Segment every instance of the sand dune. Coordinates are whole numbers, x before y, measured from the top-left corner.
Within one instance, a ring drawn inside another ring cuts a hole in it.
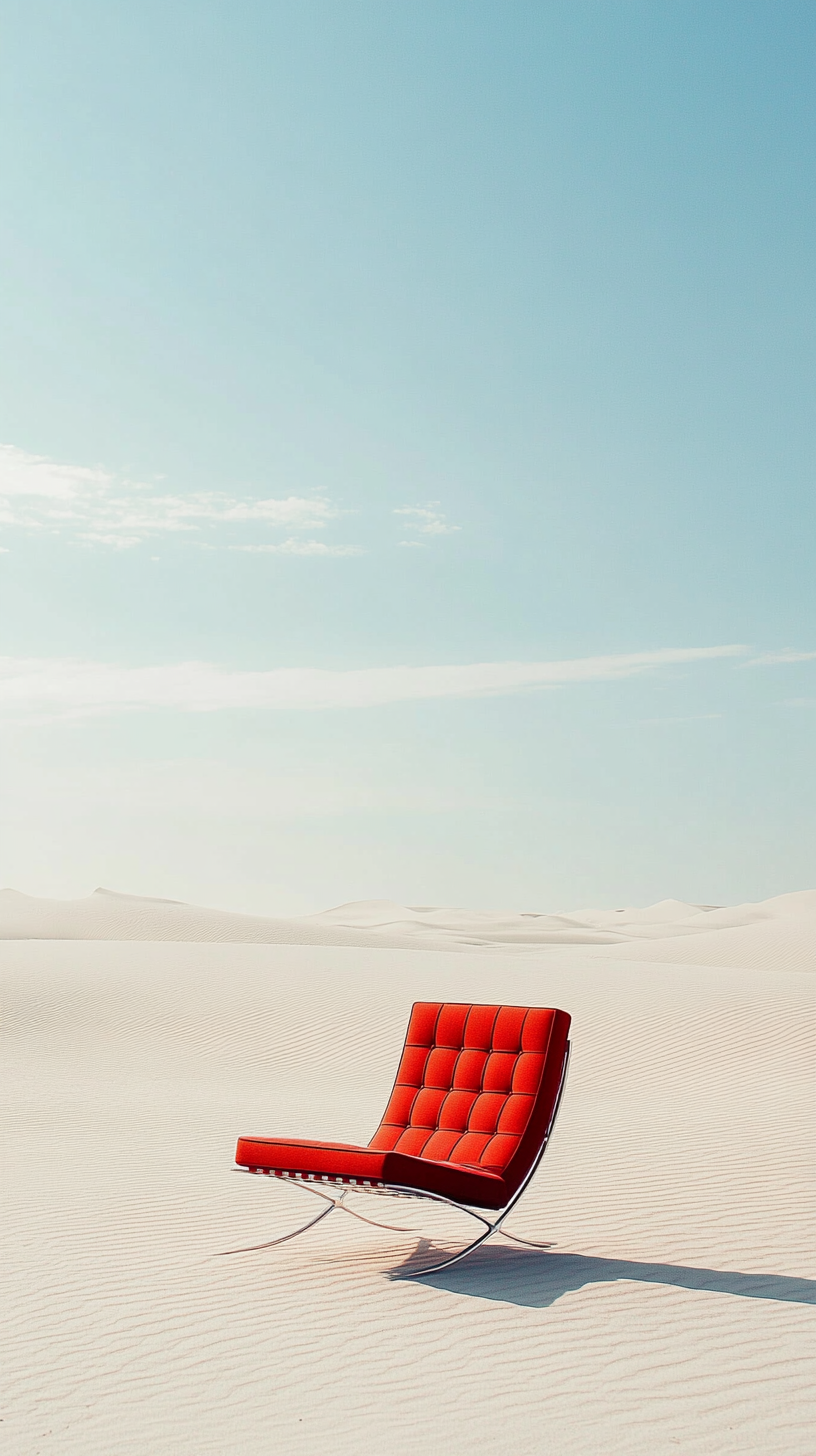
[[[259,1456],[375,1450],[448,1456],[559,1453],[757,1453],[808,1456],[813,1451],[816,1276],[812,1216],[813,1008],[816,896],[809,892],[727,910],[684,905],[541,916],[493,915],[365,902],[294,921],[272,921],[104,893],[63,905],[4,892],[0,913],[4,1019],[4,1203],[7,1243],[4,1447],[15,1456]],[[272,1238],[304,1218],[305,1193],[231,1171],[236,1134],[276,1132],[367,1139],[388,1094],[410,1002],[419,996],[559,1004],[573,1013],[573,1067],[554,1143],[512,1222],[518,1233],[555,1242],[548,1255],[498,1242],[442,1276],[396,1279],[423,1246],[453,1247],[466,1236],[456,1215],[403,1204],[373,1213],[410,1231],[387,1233],[336,1215],[292,1245],[221,1259],[219,1251]]]
[[[585,910],[563,914],[479,912],[437,907],[408,907],[386,901],[353,902],[312,916],[284,919],[211,910],[174,901],[126,895],[101,888],[82,900],[64,901],[35,898],[9,889],[0,891],[0,939],[95,939],[217,942],[438,949],[472,948],[535,949],[552,945],[627,946],[648,941],[647,957],[674,960],[674,942],[688,936],[707,937],[704,944],[714,950],[725,930],[748,931],[763,924],[766,934],[755,938],[765,966],[777,934],[782,945],[792,936],[808,939],[816,920],[816,891],[780,896],[762,903],[727,908],[691,905],[671,899],[643,909]],[[752,934],[733,941],[738,950],[711,964],[751,965]],[[682,962],[699,963],[704,959],[696,950],[676,956]]]

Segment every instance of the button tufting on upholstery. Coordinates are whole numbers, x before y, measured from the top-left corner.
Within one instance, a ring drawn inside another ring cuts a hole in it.
[[[367,1148],[297,1139],[240,1139],[236,1156],[238,1164],[296,1179],[344,1182],[363,1186],[388,1184],[421,1188],[486,1208],[502,1208],[527,1176],[546,1138],[561,1085],[570,1019],[566,1013],[551,1008],[418,1002],[413,1008],[395,1083],[382,1121]]]
[[[533,1008],[420,1003],[414,1007],[393,1092],[382,1121],[369,1147],[500,1172],[507,1167],[527,1127],[540,1085],[555,1012],[544,1008]]]

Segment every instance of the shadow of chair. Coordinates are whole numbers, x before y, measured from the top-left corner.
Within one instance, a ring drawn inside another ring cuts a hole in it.
[[[751,1273],[564,1253],[539,1253],[491,1246],[475,1253],[467,1263],[438,1274],[424,1275],[411,1267],[429,1251],[423,1240],[406,1264],[392,1271],[392,1278],[412,1279],[460,1294],[533,1308],[548,1308],[564,1295],[592,1284],[605,1284],[624,1280],[749,1298],[810,1305],[816,1304],[816,1280],[771,1273]]]

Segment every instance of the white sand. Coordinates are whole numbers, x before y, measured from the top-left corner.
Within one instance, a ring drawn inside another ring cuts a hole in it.
[[[807,1180],[812,1170],[813,973],[816,968],[816,893],[719,911],[667,901],[647,911],[588,911],[562,916],[481,915],[367,903],[296,921],[271,921],[101,893],[70,905],[4,893],[0,900],[4,1008],[6,1294],[2,1448],[13,1456],[83,1456],[378,1452],[477,1453],[808,1453],[816,1450],[816,1241]],[[217,1251],[274,1237],[306,1217],[312,1201],[301,1191],[231,1171],[236,1135],[280,1132],[366,1141],[384,1106],[413,998],[556,1003],[573,1013],[573,1065],[557,1131],[540,1172],[510,1226],[556,1245],[549,1255],[494,1241],[468,1263],[427,1280],[393,1280],[424,1238],[450,1248],[470,1234],[458,1216],[403,1203],[356,1199],[361,1212],[413,1228],[408,1234],[381,1232],[336,1213],[298,1242],[225,1259]]]

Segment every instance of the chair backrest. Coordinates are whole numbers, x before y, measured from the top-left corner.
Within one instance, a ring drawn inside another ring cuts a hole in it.
[[[394,1088],[381,1123],[369,1146],[378,1150],[395,1150],[421,1158],[458,1164],[502,1175],[511,1193],[520,1186],[540,1152],[555,1110],[564,1068],[570,1019],[568,1013],[553,1008],[441,1003],[414,1004]]]

